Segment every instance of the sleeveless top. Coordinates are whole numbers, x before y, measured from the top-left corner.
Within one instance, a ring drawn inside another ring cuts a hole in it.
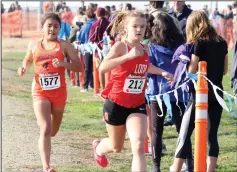
[[[144,49],[144,55],[142,56],[137,57],[131,60],[129,60],[110,71],[109,81],[106,87],[101,94],[104,99],[108,98],[115,103],[121,106],[128,108],[135,108],[145,103],[145,89],[147,80],[146,77],[146,73],[148,69],[149,62],[149,58],[148,55]],[[131,48],[127,47],[127,49],[129,52]]]
[[[66,89],[65,74],[65,69],[64,67],[60,67],[56,68],[53,66],[52,61],[54,58],[58,58],[59,60],[64,61],[64,55],[60,46],[60,40],[57,40],[56,45],[53,49],[47,50],[45,50],[42,46],[42,41],[43,40],[39,41],[34,52],[33,53],[34,73],[34,79],[32,85],[32,94],[35,95],[43,95],[51,97],[58,97],[59,95],[58,90],[59,92],[60,88],[65,89]]]

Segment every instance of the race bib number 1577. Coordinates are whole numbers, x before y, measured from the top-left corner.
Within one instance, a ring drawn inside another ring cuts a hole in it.
[[[60,76],[58,75],[52,75],[46,76],[43,75],[39,76],[39,79],[41,87],[44,90],[51,90],[56,89],[60,87]]]

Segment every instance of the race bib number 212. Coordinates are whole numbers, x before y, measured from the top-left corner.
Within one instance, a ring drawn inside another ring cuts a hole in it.
[[[129,79],[131,78],[127,78],[124,85],[123,91],[127,93],[134,94],[138,94],[142,93],[146,79],[139,79],[133,78]]]

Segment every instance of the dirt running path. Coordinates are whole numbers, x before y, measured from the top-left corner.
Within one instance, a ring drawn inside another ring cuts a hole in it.
[[[3,109],[2,114],[2,158],[3,172],[41,172],[41,164],[37,144],[39,134],[39,130],[35,119],[29,119],[35,117],[32,113],[31,102],[23,102],[16,98],[7,96],[2,96],[2,105]],[[57,136],[51,141],[53,146],[51,160],[53,166],[62,165],[75,165],[82,164],[82,159],[84,163],[83,166],[89,164],[93,158],[90,153],[88,155],[88,150],[91,150],[91,138],[75,132],[66,133],[64,132],[59,132]],[[26,118],[25,115],[30,116],[31,113],[31,118]],[[84,155],[83,157],[79,155]]]

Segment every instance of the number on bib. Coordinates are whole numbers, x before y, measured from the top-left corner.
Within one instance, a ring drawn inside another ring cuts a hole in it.
[[[58,75],[54,76],[41,76],[39,77],[41,88],[44,90],[51,90],[56,89],[60,87],[60,76]]]
[[[125,82],[124,88],[123,91],[127,93],[134,94],[138,94],[142,93],[143,87],[144,89],[145,79],[135,79],[137,78],[133,79],[135,78],[131,79],[127,78]]]

